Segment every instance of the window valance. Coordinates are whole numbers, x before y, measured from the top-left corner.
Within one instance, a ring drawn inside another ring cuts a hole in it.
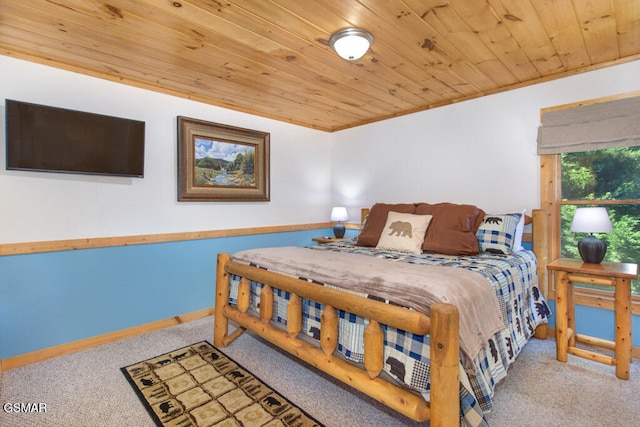
[[[575,152],[640,145],[640,96],[631,97],[570,108],[550,111],[542,113],[542,122],[538,130],[538,154],[557,154],[565,152]]]

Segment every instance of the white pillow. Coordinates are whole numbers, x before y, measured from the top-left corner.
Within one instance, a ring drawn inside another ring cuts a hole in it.
[[[387,220],[376,248],[386,250],[419,254],[421,253],[426,232],[433,215],[419,215],[394,212],[388,212]]]
[[[521,217],[519,222],[516,228],[516,232],[514,242],[513,250],[515,251],[519,251],[525,249],[522,245],[523,234],[524,228],[525,223],[526,209],[524,209],[521,214]]]

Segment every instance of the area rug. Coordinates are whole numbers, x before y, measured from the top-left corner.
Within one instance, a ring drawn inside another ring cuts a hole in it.
[[[203,341],[135,364],[121,369],[155,421],[158,426],[217,426],[221,427],[242,426],[263,426],[267,427],[286,426],[307,427],[323,425],[276,392],[232,359],[221,352],[208,342]]]

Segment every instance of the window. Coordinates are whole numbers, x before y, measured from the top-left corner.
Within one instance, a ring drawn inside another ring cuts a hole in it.
[[[579,258],[577,247],[578,241],[584,237],[584,233],[574,233],[569,230],[576,207],[585,205],[606,207],[615,231],[611,233],[601,234],[597,237],[607,242],[608,247],[605,261],[638,263],[640,259],[640,173],[640,147],[626,147],[571,153],[560,154],[561,183],[560,188],[560,257]],[[640,295],[640,281],[632,281],[632,295]],[[586,287],[595,288],[605,292],[611,292],[611,288],[584,285]]]
[[[548,259],[552,260],[560,257],[579,258],[577,243],[585,234],[571,232],[570,227],[576,207],[595,206],[606,207],[614,229],[613,233],[605,233],[597,236],[607,242],[608,248],[605,261],[640,263],[640,174],[636,171],[640,170],[640,91],[541,109],[541,125],[538,131],[538,153],[540,157],[540,187],[541,207],[548,215]],[[576,304],[608,309],[613,309],[613,293],[611,288],[584,285],[576,289],[574,300]],[[632,284],[633,313],[640,314],[640,283],[635,280]],[[555,298],[551,274],[542,284],[548,298]]]

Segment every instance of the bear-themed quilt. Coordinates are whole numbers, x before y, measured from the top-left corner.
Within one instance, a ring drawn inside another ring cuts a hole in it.
[[[486,425],[484,414],[493,408],[492,398],[496,384],[506,376],[509,367],[539,325],[546,322],[549,310],[538,286],[536,257],[531,251],[522,250],[509,254],[481,253],[475,256],[453,256],[426,253],[412,254],[370,247],[355,246],[353,240],[345,240],[337,243],[307,247],[316,251],[332,251],[361,254],[402,263],[418,265],[456,267],[479,273],[491,285],[494,291],[504,327],[488,339],[476,354],[472,361],[461,365],[461,409],[464,425]],[[428,400],[430,395],[429,336],[419,336],[387,326],[382,324],[385,334],[384,371],[392,377],[420,393]],[[362,363],[364,359],[363,331],[369,321],[358,316],[340,311],[338,350],[345,358],[356,363]],[[312,339],[318,339],[323,305],[303,299],[303,332]],[[286,324],[288,293],[275,290],[273,322]],[[261,284],[251,282],[250,310],[259,311]],[[231,303],[236,305],[239,277],[231,276]],[[337,284],[321,283],[311,276],[304,279],[335,288]],[[372,294],[363,294],[371,298],[378,298]]]

